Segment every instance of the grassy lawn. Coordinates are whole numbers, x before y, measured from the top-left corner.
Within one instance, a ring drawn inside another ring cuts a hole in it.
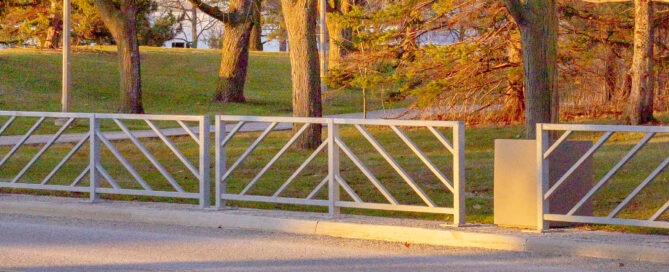
[[[220,105],[211,101],[219,58],[219,51],[142,48],[145,104],[148,113],[197,114],[290,115],[289,56],[277,53],[256,53],[252,55],[246,94],[250,102],[242,105]],[[58,111],[60,95],[60,55],[56,52],[17,49],[0,51],[0,110]],[[473,223],[492,223],[494,139],[517,138],[524,134],[522,126],[468,128],[466,132],[466,163],[467,221]],[[74,108],[78,111],[114,112],[117,77],[115,57],[111,47],[80,50],[74,56]],[[631,160],[593,199],[594,215],[605,216],[669,155],[668,138],[659,134]],[[389,129],[370,127],[368,129],[438,205],[451,207],[452,197],[437,179]],[[342,139],[402,204],[421,204],[420,200],[364,138],[354,128],[344,127],[341,131]],[[290,132],[273,132],[265,141],[229,179],[228,192],[238,193],[273,156],[291,136]],[[621,213],[620,217],[646,219],[669,199],[669,174],[663,172]],[[272,195],[310,153],[291,150],[271,168],[248,193],[255,195]],[[596,182],[644,136],[637,134],[617,134],[594,155],[594,175]],[[159,139],[141,139],[143,144],[186,191],[197,192],[197,180]],[[174,190],[130,141],[114,141],[114,145],[155,190]],[[281,196],[286,197],[305,197],[323,178],[327,171],[326,155],[323,151]],[[406,129],[407,133],[448,177],[452,175],[452,158],[426,130]],[[384,203],[384,198],[342,152],[341,174],[364,201]],[[21,183],[39,183],[74,145],[60,144],[51,148],[21,179]],[[325,114],[358,112],[362,97],[357,91],[337,90],[326,94]],[[49,184],[68,185],[88,164],[88,145],[84,145],[68,164],[52,178]],[[24,146],[1,168],[0,179],[12,179],[42,146]],[[106,148],[102,148],[104,168],[126,189],[141,188]],[[242,133],[230,143],[228,150],[228,167],[232,164],[260,134]],[[437,220],[450,220],[449,216],[425,214],[345,209],[346,213],[419,218]],[[196,167],[198,157],[196,144],[188,137],[172,137],[172,141]],[[310,211],[326,211],[321,208],[230,201],[230,205],[259,208],[277,208]],[[189,200],[125,196],[104,196],[112,199],[196,203]],[[614,227],[597,227],[607,229],[668,234],[666,230]],[[600,133],[575,133],[570,139],[596,141]],[[27,129],[29,122],[17,122],[7,133],[19,133]],[[86,131],[87,123],[79,122],[67,132]],[[53,133],[57,127],[45,126],[34,134]],[[128,122],[128,126],[134,129],[149,129],[145,124]],[[12,148],[0,146],[0,159]],[[86,196],[81,194],[30,192],[74,196]],[[327,193],[323,188],[315,199],[324,199]],[[0,189],[0,192],[27,192],[23,190]],[[79,186],[88,186],[86,177]],[[377,96],[372,104],[381,105]],[[443,130],[445,136],[450,137],[450,130]],[[112,125],[108,123],[102,126],[112,130]],[[347,193],[342,192],[342,199],[348,199]],[[8,119],[0,117],[0,125]],[[666,120],[668,116],[662,115],[658,119]],[[661,219],[669,219],[666,213]],[[171,124],[157,124],[164,127]],[[596,120],[607,123],[612,121]]]
[[[201,50],[142,47],[142,81],[144,106],[147,113],[166,114],[215,114],[254,115],[291,115],[291,103],[290,63],[288,53],[251,52],[248,76],[245,92],[248,103],[231,105],[216,103],[212,99],[216,85],[221,55],[219,50]],[[61,79],[61,53],[57,51],[26,49],[8,49],[0,51],[0,108],[1,110],[60,111]],[[118,77],[115,47],[76,47],[72,59],[72,109],[76,112],[117,112]],[[348,113],[361,111],[362,100],[361,93],[354,90],[333,90],[324,95],[324,114]],[[379,95],[373,94],[370,100],[371,109],[378,109],[381,105]],[[385,106],[392,107],[398,105],[386,104]]]

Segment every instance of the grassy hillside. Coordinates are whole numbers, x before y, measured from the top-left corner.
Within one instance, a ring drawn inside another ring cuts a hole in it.
[[[248,104],[222,104],[211,101],[217,80],[217,74],[221,56],[218,50],[173,49],[142,47],[142,70],[144,105],[147,113],[192,114],[217,113],[253,115],[291,115],[291,103],[290,62],[287,53],[269,53],[259,52],[251,54],[248,78],[245,92]],[[1,110],[60,111],[61,79],[61,51],[25,49],[8,49],[0,51],[0,108]],[[73,85],[72,90],[72,110],[79,112],[115,112],[117,107],[118,77],[115,47],[81,47],[75,49],[72,60]],[[325,114],[345,113],[361,111],[362,98],[360,92],[349,90],[337,90],[325,95],[324,108]]]

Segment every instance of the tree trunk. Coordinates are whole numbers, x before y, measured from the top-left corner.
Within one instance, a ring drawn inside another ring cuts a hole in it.
[[[137,35],[136,18],[139,7],[136,5],[134,0],[123,0],[120,5],[115,4],[115,1],[109,0],[95,0],[95,4],[102,15],[103,20],[106,26],[112,34],[117,44],[119,66],[121,94],[120,92],[121,103],[117,111],[125,113],[144,113],[142,102],[140,55]]]
[[[244,103],[246,100],[243,94],[247,71],[249,52],[249,41],[253,15],[248,14],[259,11],[253,8],[254,0],[233,0],[229,1],[227,10],[225,13],[216,7],[208,5],[200,0],[189,0],[192,4],[196,6],[205,13],[222,22],[225,30],[222,43],[222,57],[219,72],[219,80],[214,99],[219,102]]]
[[[261,14],[262,10],[262,0],[254,0],[254,4],[252,9],[254,9],[253,16],[253,24],[250,35],[250,39],[249,50],[252,51],[263,51],[262,34],[262,27],[263,27]]]
[[[288,41],[286,39],[283,39],[279,40],[279,51],[282,52],[287,52],[288,50]]]
[[[317,9],[317,1],[305,0],[281,0],[282,6],[290,43],[291,74],[293,95],[293,116],[298,117],[322,117],[322,112],[320,83],[319,76],[320,70],[316,35]],[[318,147],[321,142],[321,125],[312,125],[300,138],[297,144],[298,148],[307,149],[313,149]]]
[[[329,46],[328,63],[330,67],[336,67],[340,65],[344,56],[348,55],[349,50],[352,46],[351,37],[352,39],[352,30],[341,25],[341,20],[338,16],[344,15],[350,12],[352,3],[352,0],[329,0],[329,7],[330,13],[334,13],[334,16],[330,16],[326,17],[329,37]]]
[[[632,86],[628,102],[625,108],[624,118],[627,123],[633,125],[638,125],[654,121],[653,112],[654,86],[653,55],[653,28],[652,24],[653,8],[651,0],[635,0],[635,20],[634,43],[634,54],[631,69],[631,84]]]
[[[192,41],[191,48],[193,48],[197,49],[198,47],[198,19],[197,8],[194,6],[192,6],[190,19],[191,17],[191,31]]]
[[[252,23],[249,19],[238,23],[224,23],[225,32],[223,37],[222,56],[219,73],[219,81],[216,93],[215,100],[219,102],[238,103],[245,103],[244,90],[248,64],[250,35]],[[234,0],[229,2],[229,10],[250,10],[252,3],[246,0]]]
[[[503,111],[505,116],[505,121],[513,122],[522,120],[525,110],[525,100],[523,84],[523,73],[517,69],[514,68],[507,73],[508,86],[506,91]],[[507,46],[507,51],[508,61],[511,63],[515,63],[520,64],[522,61],[522,54],[517,36],[515,36],[516,38],[509,42]]]
[[[606,65],[605,70],[605,90],[603,102],[607,103],[611,102],[615,94],[616,87],[617,83],[617,64],[618,58],[614,51],[613,45],[609,45],[610,47],[607,53]]]
[[[63,25],[63,19],[61,14],[58,9],[58,1],[52,0],[50,10],[51,24],[47,31],[43,47],[51,49],[56,49],[60,47],[60,43],[61,35],[63,28],[62,23]]]
[[[526,131],[526,138],[531,139],[536,138],[536,123],[558,122],[559,116],[559,101],[557,89],[557,55],[558,21],[556,0],[504,0],[509,11],[519,26],[522,44],[526,110],[525,115]]]

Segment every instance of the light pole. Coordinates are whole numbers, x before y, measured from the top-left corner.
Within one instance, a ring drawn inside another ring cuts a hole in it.
[[[71,50],[70,41],[70,28],[71,8],[71,4],[70,0],[63,0],[63,11],[62,40],[62,80],[61,103],[61,112],[70,112],[70,95],[71,77],[70,72],[71,68],[70,57]],[[67,122],[67,118],[59,118],[54,121],[55,126],[62,126]]]
[[[63,0],[63,16],[62,39],[62,86],[61,109],[62,112],[70,112],[70,95],[71,77],[70,73],[71,69],[70,56],[71,51],[70,38],[70,28],[71,8],[71,4],[70,0]]]

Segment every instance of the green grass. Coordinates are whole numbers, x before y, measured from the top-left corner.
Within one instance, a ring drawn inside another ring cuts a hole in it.
[[[466,130],[466,203],[467,223],[493,223],[493,179],[494,139],[507,138],[516,138],[524,133],[522,126],[471,128]],[[658,135],[639,154],[620,170],[610,183],[593,198],[594,215],[605,216],[645,178],[669,153],[667,146],[669,137]],[[386,128],[369,126],[368,130],[391,155],[439,206],[452,207],[452,196],[436,178],[399,139],[393,132]],[[422,204],[420,200],[364,138],[353,127],[341,127],[341,138],[401,204]],[[282,147],[292,135],[290,131],[278,131],[270,134],[259,148],[255,150],[228,180],[228,192],[239,193],[258,172]],[[290,149],[258,182],[248,193],[254,195],[271,196],[311,153]],[[668,199],[669,174],[663,173],[620,214],[622,218],[646,219]],[[635,145],[642,135],[632,134],[616,134],[593,157],[595,181],[602,176]],[[142,143],[166,168],[187,192],[197,192],[197,180],[159,139],[140,139]],[[129,140],[115,141],[114,145],[154,189],[173,191],[168,183]],[[327,174],[327,154],[323,151],[291,185],[279,196],[304,198]],[[410,128],[405,131],[445,175],[450,177],[452,173],[452,156],[424,129]],[[341,175],[365,202],[386,203],[384,198],[345,155],[341,153]],[[74,144],[63,144],[52,147],[20,181],[28,183],[40,182]],[[88,146],[84,145],[80,151],[49,184],[68,185],[88,163]],[[132,189],[141,188],[107,149],[103,147],[103,165],[122,187]],[[9,179],[16,175],[42,145],[23,146],[2,169],[0,179]],[[227,161],[229,167],[261,133],[241,133],[229,144]],[[451,216],[416,213],[345,209],[345,213],[371,215],[416,218],[449,221]],[[325,208],[231,201],[231,205],[243,207],[283,209],[325,212]],[[188,137],[172,137],[172,142],[197,166],[197,145]],[[197,201],[149,197],[123,196],[104,196],[111,199],[192,203]],[[668,234],[667,230],[608,226],[598,226],[597,229],[651,233]],[[576,133],[569,139],[595,141],[602,133]],[[316,199],[326,199],[326,192],[325,188],[317,194]],[[0,156],[6,154],[11,147],[0,147]],[[86,197],[82,194],[58,193],[57,195]],[[2,189],[1,192],[28,192],[24,190]],[[450,130],[446,129],[442,133],[450,138]],[[349,200],[348,196],[342,190],[342,199]],[[87,187],[87,178],[80,184]],[[134,124],[141,129],[147,129],[139,124]],[[101,186],[110,187],[105,181]],[[662,220],[669,218],[665,213]]]
[[[207,114],[218,113],[252,115],[290,115],[289,56],[277,53],[256,53],[252,55],[246,94],[250,102],[246,104],[222,105],[211,101],[220,56],[219,51],[142,48],[145,106],[148,113],[181,114]],[[57,52],[16,49],[0,51],[0,110],[58,111],[60,95],[60,56]],[[522,126],[468,128],[466,132],[466,162],[467,222],[492,224],[494,139],[517,138],[525,134]],[[115,54],[110,48],[105,47],[98,50],[80,50],[74,56],[74,107],[77,111],[114,112],[117,80]],[[668,155],[667,138],[658,134],[633,160],[629,162],[593,200],[595,215],[606,215]],[[438,205],[451,207],[452,197],[436,179],[390,130],[370,127],[370,131],[398,162],[421,186]],[[402,204],[419,204],[420,200],[364,138],[352,128],[342,128],[341,137]],[[230,192],[239,192],[274,155],[291,136],[289,132],[274,132],[231,177],[228,183]],[[621,217],[646,219],[669,198],[669,174],[663,173],[621,213]],[[605,174],[643,136],[638,134],[617,134],[593,156],[595,180]],[[291,149],[249,192],[256,195],[271,195],[309,154]],[[168,170],[186,191],[197,192],[196,179],[157,138],[140,140]],[[117,141],[113,143],[149,184],[157,190],[173,190],[142,154],[128,141]],[[304,197],[322,180],[327,170],[325,153],[318,156],[313,163],[281,196]],[[452,158],[426,131],[408,128],[407,132],[445,174],[450,176]],[[363,200],[382,203],[385,199],[342,153],[342,174]],[[353,90],[335,90],[325,95],[324,109],[327,114],[360,111],[361,96]],[[73,145],[61,144],[53,146],[19,182],[39,183]],[[84,146],[49,184],[69,184],[88,163],[88,144]],[[103,148],[103,165],[122,187],[140,189],[138,185],[107,149]],[[42,146],[24,146],[2,169],[0,179],[8,179],[16,175]],[[443,220],[450,220],[450,216],[412,213],[345,209],[347,213]],[[228,153],[229,166],[260,133],[243,133],[231,143]],[[230,205],[258,208],[276,208],[307,211],[326,211],[322,208],[230,201]],[[197,165],[197,147],[189,137],[173,137],[173,141],[193,163]],[[104,196],[112,199],[196,203],[192,200],[129,196]],[[604,226],[597,229],[667,234],[668,230]],[[85,197],[83,194],[1,189],[0,192],[23,192]],[[577,133],[569,139],[596,141],[600,133]],[[7,133],[18,134],[27,129],[31,122],[17,122]],[[87,131],[86,121],[69,128],[67,132]],[[34,134],[52,133],[58,128],[46,124]],[[148,129],[147,125],[136,122],[126,122],[132,129]],[[0,156],[4,156],[11,147],[0,147]],[[103,127],[112,130],[113,124],[105,123]],[[379,105],[381,100],[377,96],[372,104]],[[316,198],[326,197],[323,189]],[[342,192],[342,199],[348,199],[347,193]],[[157,122],[162,127],[174,125]],[[668,116],[660,115],[658,119],[665,120]],[[80,186],[88,185],[85,178]],[[607,123],[612,120],[596,120]]]
[[[287,53],[251,52],[248,76],[245,91],[248,104],[222,104],[213,101],[221,55],[220,50],[168,49],[164,48],[142,47],[142,82],[144,107],[147,113],[168,114],[224,114],[247,115],[291,115],[291,104],[290,60]],[[59,51],[27,49],[0,49],[0,110],[60,111],[61,79],[61,55]],[[116,112],[119,80],[115,47],[80,47],[75,49],[72,59],[72,110],[76,112]],[[358,112],[362,110],[362,96],[358,91],[346,90],[333,90],[324,95],[324,114],[332,114]],[[372,95],[371,109],[377,109],[381,107],[379,95]],[[385,104],[389,107],[398,106],[391,104]]]

